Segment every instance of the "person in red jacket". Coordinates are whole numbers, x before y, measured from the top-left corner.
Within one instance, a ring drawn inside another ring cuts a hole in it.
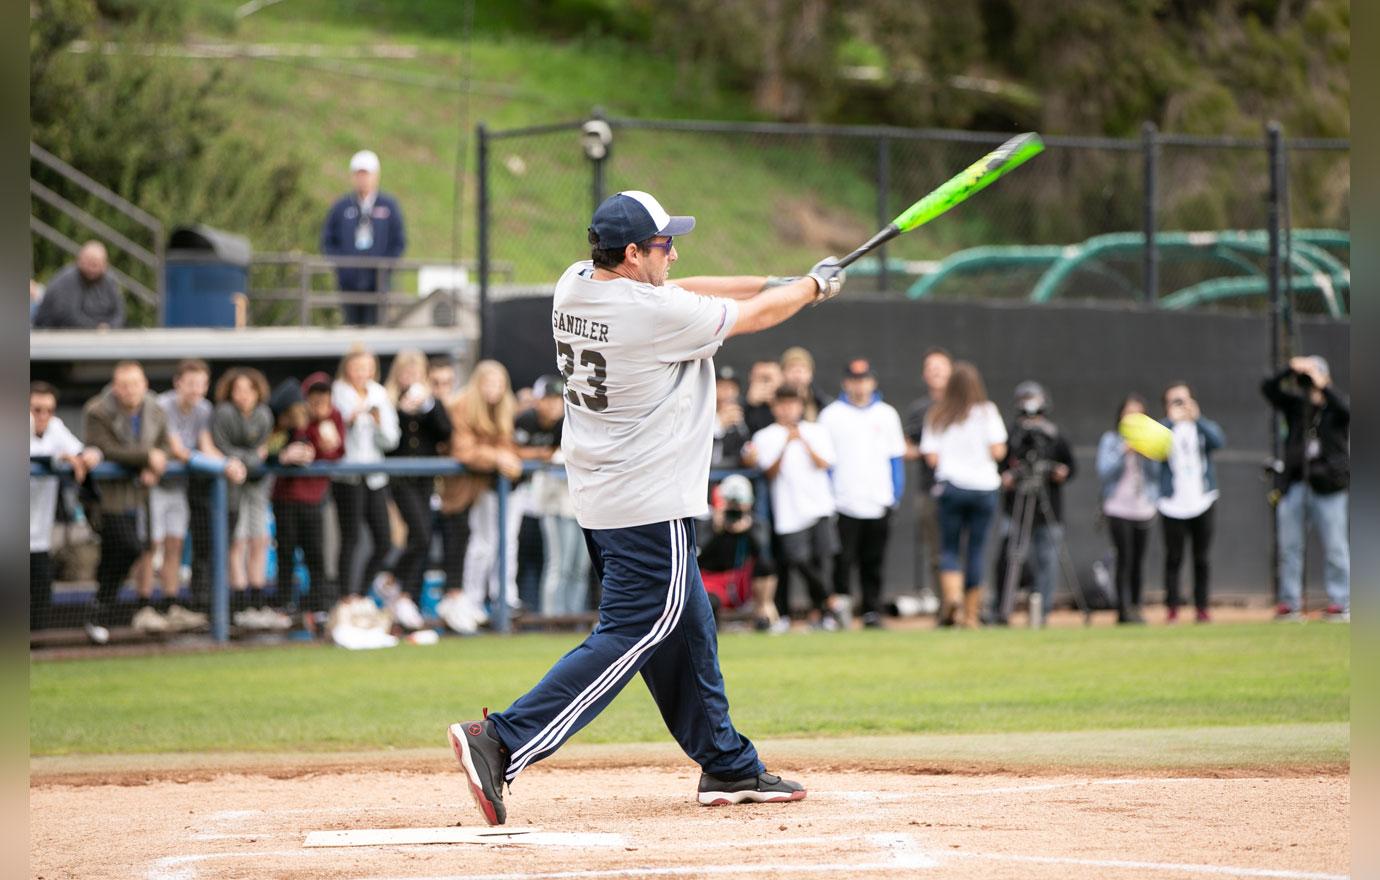
[[[302,606],[304,619],[310,629],[316,615],[324,615],[333,603],[335,590],[326,583],[323,548],[324,502],[330,487],[329,476],[280,476],[275,481],[272,495],[275,521],[277,526],[278,592],[280,599],[290,594],[297,549],[301,549],[309,578],[309,589]],[[288,465],[299,465],[340,459],[344,453],[345,423],[331,401],[331,378],[323,371],[308,376],[300,386],[305,399],[305,411],[290,429],[289,442],[278,452],[278,463]]]

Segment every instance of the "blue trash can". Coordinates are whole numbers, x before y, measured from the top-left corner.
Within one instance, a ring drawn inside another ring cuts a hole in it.
[[[234,327],[236,322],[235,296],[244,294],[248,287],[248,269],[252,251],[248,238],[200,225],[175,228],[171,233],[165,258],[165,296],[164,325],[168,327]]]

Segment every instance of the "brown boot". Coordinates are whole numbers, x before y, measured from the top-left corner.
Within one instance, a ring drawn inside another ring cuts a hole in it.
[[[942,627],[954,626],[960,623],[959,616],[961,609],[963,594],[963,572],[948,572],[940,571],[941,605],[937,624]]]
[[[981,614],[980,610],[983,591],[982,586],[976,586],[966,591],[964,595],[964,619],[963,624],[965,628],[972,629],[981,628]]]

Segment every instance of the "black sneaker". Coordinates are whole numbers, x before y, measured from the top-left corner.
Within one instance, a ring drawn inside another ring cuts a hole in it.
[[[703,773],[698,786],[698,802],[703,805],[715,806],[745,803],[770,803],[803,800],[807,792],[801,784],[764,772],[756,776],[733,780],[728,780]]]
[[[864,628],[871,629],[881,629],[885,627],[882,617],[878,612],[867,612],[862,615],[862,624]]]
[[[499,740],[492,721],[488,721],[486,709],[484,720],[451,724],[448,730],[449,739],[456,756],[467,777],[471,793],[489,825],[500,825],[506,822],[506,810],[503,800],[504,777],[509,764],[509,753]]]

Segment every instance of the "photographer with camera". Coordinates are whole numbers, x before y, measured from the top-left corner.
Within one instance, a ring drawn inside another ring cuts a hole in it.
[[[711,535],[699,552],[699,564],[703,581],[717,621],[722,610],[739,608],[751,604],[755,629],[777,633],[789,630],[789,620],[780,617],[775,602],[776,578],[774,568],[762,552],[769,540],[768,524],[754,516],[755,495],[752,483],[743,475],[733,474],[726,477],[712,492]]]
[[[1287,368],[1262,383],[1261,392],[1287,422],[1284,461],[1274,463],[1279,554],[1279,592],[1276,621],[1301,620],[1303,558],[1308,526],[1317,529],[1326,557],[1325,584],[1329,602],[1323,619],[1336,622],[1349,621],[1349,554],[1348,533],[1349,469],[1349,402],[1333,386],[1327,362],[1319,356],[1291,358]]]
[[[1015,539],[1032,548],[1034,588],[1040,598],[1038,616],[1051,610],[1059,567],[1059,548],[1062,541],[1062,486],[1077,473],[1070,445],[1056,424],[1048,417],[1049,397],[1038,381],[1023,381],[1015,387],[1016,414],[1008,428],[1008,453],[1002,468],[1003,512],[998,524],[1002,543],[996,566],[995,587],[990,616],[992,624],[1007,625],[1007,601],[1008,563]],[[1028,524],[1029,534],[1022,533]]]
[[[1197,622],[1209,623],[1209,551],[1213,532],[1214,504],[1219,494],[1212,454],[1225,445],[1225,435],[1218,424],[1201,416],[1199,407],[1187,383],[1175,383],[1166,388],[1164,395],[1166,418],[1163,423],[1172,430],[1172,444],[1168,460],[1161,468],[1160,496],[1157,503],[1163,526],[1165,547],[1165,586],[1168,623],[1176,622],[1180,603],[1179,576],[1186,541],[1191,539],[1193,546],[1194,598]]]

